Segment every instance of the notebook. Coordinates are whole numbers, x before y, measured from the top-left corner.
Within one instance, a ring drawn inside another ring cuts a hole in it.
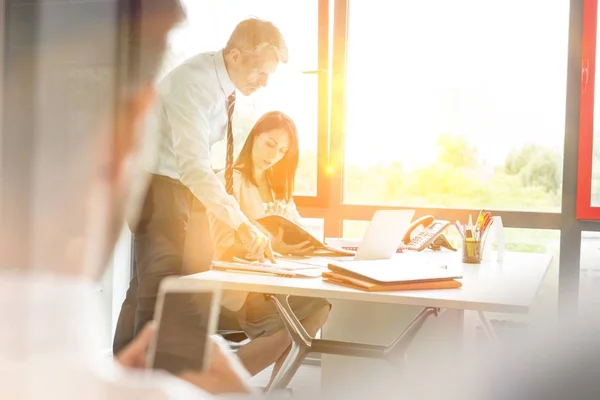
[[[281,228],[283,231],[283,241],[289,245],[299,244],[306,241],[310,243],[314,248],[310,255],[315,256],[329,256],[333,257],[340,256],[352,256],[356,253],[353,251],[326,245],[319,240],[306,230],[294,222],[280,215],[269,215],[256,220],[259,224],[273,236],[277,236]]]

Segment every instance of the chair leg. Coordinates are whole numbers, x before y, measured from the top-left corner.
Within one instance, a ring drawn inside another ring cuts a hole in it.
[[[304,327],[293,312],[289,304],[287,295],[268,295],[275,305],[278,311],[284,325],[292,341],[291,349],[282,366],[267,388],[267,392],[274,390],[286,388],[306,357],[310,352],[313,338],[307,333]]]
[[[308,351],[300,345],[292,343],[290,351],[281,368],[265,390],[269,392],[280,389],[285,389],[289,384],[302,364],[308,353]]]
[[[270,298],[274,303],[278,311],[283,323],[291,337],[293,342],[301,343],[309,347],[313,339],[307,332],[291,308],[288,301],[289,295],[269,295]]]

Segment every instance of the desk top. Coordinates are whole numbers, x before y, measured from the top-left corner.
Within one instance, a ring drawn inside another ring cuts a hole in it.
[[[416,257],[448,263],[448,267],[463,268],[462,288],[455,289],[382,292],[366,292],[325,282],[318,278],[286,278],[266,275],[213,271],[208,271],[186,277],[218,282],[224,290],[232,290],[324,298],[342,300],[350,300],[427,307],[449,308],[493,312],[528,313],[536,294],[552,260],[552,254],[506,252],[502,262],[484,260],[480,265],[462,264],[460,252],[452,253],[442,252],[400,253],[396,257],[407,259]],[[495,253],[491,258],[495,260]]]

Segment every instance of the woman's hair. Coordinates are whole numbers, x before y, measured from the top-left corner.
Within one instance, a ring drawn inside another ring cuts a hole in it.
[[[256,137],[264,133],[277,129],[283,129],[288,133],[289,139],[289,144],[288,149],[282,159],[266,171],[267,177],[273,191],[276,199],[288,201],[292,198],[294,187],[294,180],[299,160],[298,137],[296,125],[289,116],[279,111],[271,111],[260,117],[251,130],[241,151],[235,163],[235,168],[242,173],[243,177],[256,186],[254,175],[254,166],[252,162],[252,152]]]

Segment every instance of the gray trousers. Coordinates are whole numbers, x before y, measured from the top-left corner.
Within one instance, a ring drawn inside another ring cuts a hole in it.
[[[139,222],[136,227],[130,227],[133,234],[133,268],[130,284],[118,319],[112,350],[116,354],[132,341],[145,325],[153,318],[159,285],[163,278],[174,275],[180,276],[209,270],[214,251],[205,208],[182,182],[163,176],[153,175],[144,203]]]

